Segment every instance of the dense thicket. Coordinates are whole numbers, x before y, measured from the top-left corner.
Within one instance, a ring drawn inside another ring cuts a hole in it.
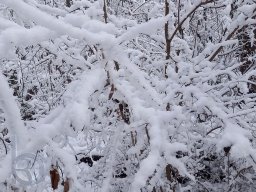
[[[0,6],[0,191],[59,191],[160,192],[251,191],[256,191],[256,136],[255,105],[256,95],[255,48],[256,2],[252,0],[80,0],[1,0]]]

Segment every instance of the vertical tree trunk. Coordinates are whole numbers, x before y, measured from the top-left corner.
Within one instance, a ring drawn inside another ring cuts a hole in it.
[[[169,38],[169,32],[168,25],[169,27],[169,22],[166,22],[165,25],[164,29],[165,31],[166,50],[166,60],[167,60],[165,65],[164,72],[165,78],[168,78],[167,71],[168,61],[170,58],[170,44],[171,42]],[[165,16],[169,14],[169,4],[168,0],[165,0]]]
[[[107,9],[106,0],[103,0],[104,4],[103,8],[104,14],[104,20],[106,24],[107,22]]]

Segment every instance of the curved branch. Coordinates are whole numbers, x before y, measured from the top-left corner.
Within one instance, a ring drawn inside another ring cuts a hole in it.
[[[251,18],[254,19],[256,18],[256,15],[251,16],[253,17],[247,17],[245,20],[245,22],[243,22],[241,23],[245,25],[239,26],[238,26],[234,29],[233,30],[226,38],[225,41],[230,40],[239,29],[243,29],[249,25],[250,24],[247,24],[246,20],[247,22],[247,20]],[[221,46],[210,56],[209,60],[211,63],[214,59],[219,53],[223,48],[223,46]],[[253,12],[256,12],[256,10],[255,8]]]
[[[181,28],[184,23],[197,9],[203,5],[216,1],[214,0],[205,0],[207,1],[202,1],[189,12],[186,17],[183,18],[178,25],[172,34],[169,40],[171,43],[174,37],[177,33],[180,28]]]

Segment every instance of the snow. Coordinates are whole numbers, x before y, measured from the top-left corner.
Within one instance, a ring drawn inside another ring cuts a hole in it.
[[[5,77],[3,75],[1,71],[0,72],[0,98],[0,104],[5,114],[7,122],[7,124],[11,132],[12,136],[17,138],[16,144],[14,145],[21,146],[25,146],[27,141],[27,133],[22,120],[21,119],[20,112],[14,97]]]
[[[11,53],[7,52],[13,48],[11,47],[19,46],[24,45],[22,46],[35,45],[40,42],[49,40],[50,39],[54,37],[54,33],[53,33],[49,30],[46,28],[39,26],[35,26],[35,27],[28,29],[17,27],[9,28],[1,32],[0,39],[0,54],[3,58],[4,57],[12,54]]]
[[[223,150],[224,147],[231,147],[230,153],[231,155],[231,157],[238,158],[242,158],[250,155],[254,153],[255,153],[255,151],[252,147],[250,142],[248,138],[250,136],[250,132],[241,128],[237,125],[235,124],[227,123],[221,140],[218,145],[219,150]]]
[[[101,34],[97,35],[84,29],[82,30],[72,25],[53,17],[46,13],[39,10],[32,6],[27,4],[22,1],[12,0],[3,0],[3,3],[8,6],[15,10],[20,15],[21,15],[27,19],[30,20],[34,21],[34,22],[55,32],[56,34],[61,35],[67,35],[67,34],[73,37],[80,39],[86,39],[88,42],[93,43],[97,43],[102,41],[108,38],[112,38],[112,35],[104,34],[103,36],[101,32]]]
[[[177,28],[177,4],[170,1],[170,15],[164,16],[163,4],[157,2],[149,3],[144,7],[144,2],[130,1],[132,7],[125,8],[118,4],[108,8],[108,23],[104,22],[103,1],[74,1],[71,7],[53,7],[41,4],[34,0],[2,0],[1,4],[5,5],[14,10],[19,19],[7,19],[11,16],[5,13],[0,19],[0,56],[4,71],[0,71],[0,106],[6,122],[0,124],[8,128],[11,144],[2,142],[7,145],[8,152],[0,162],[0,183],[11,177],[11,162],[16,154],[40,152],[49,159],[44,164],[49,170],[50,164],[58,164],[63,171],[63,175],[70,179],[73,191],[89,190],[106,192],[119,190],[130,191],[149,191],[156,187],[174,187],[168,179],[164,171],[167,165],[174,167],[178,175],[189,180],[183,184],[173,178],[177,184],[176,188],[181,191],[189,186],[195,191],[199,190],[198,183],[203,180],[198,176],[199,169],[206,170],[206,159],[211,155],[216,156],[210,168],[212,172],[216,171],[216,162],[227,170],[227,157],[232,159],[238,168],[228,167],[236,173],[245,166],[239,160],[252,164],[249,158],[255,159],[254,123],[252,120],[255,114],[254,99],[255,95],[249,93],[248,83],[255,83],[250,78],[255,75],[255,67],[242,74],[240,68],[242,63],[236,48],[241,44],[236,36],[229,37],[233,32],[247,25],[255,24],[255,19],[251,17],[255,11],[255,5],[243,3],[236,11],[233,19],[230,15],[232,10],[230,2],[220,2],[220,11],[213,14],[211,6],[202,6],[194,13],[195,8],[203,2],[199,0],[182,2],[179,19],[183,24],[183,35]],[[76,156],[78,154],[91,159],[92,154],[100,154],[100,160],[91,167],[83,168]],[[171,44],[171,59],[166,60],[166,43],[164,27],[168,21],[169,37],[173,37]],[[33,111],[35,119],[22,120],[24,106]],[[138,7],[150,14],[145,20],[140,14],[129,14]],[[115,176],[118,168],[125,170],[125,179]],[[210,59],[219,48],[223,49],[213,63]],[[219,180],[220,185],[229,188],[229,182]],[[250,45],[254,43],[253,30],[250,30]],[[204,12],[217,18],[205,18],[200,13]],[[234,180],[241,178],[233,173],[228,176]],[[38,90],[33,94],[29,88],[34,87]],[[225,154],[225,147],[231,147],[230,152]],[[9,79],[12,72],[17,74],[17,83],[15,75]],[[13,89],[20,93],[13,97]],[[206,34],[211,31],[212,41]],[[177,157],[177,152],[182,152],[182,157]],[[223,30],[226,26],[227,31],[224,37]],[[250,60],[254,62],[254,56],[250,56]],[[205,183],[214,184],[208,179]],[[49,176],[45,182],[49,184]],[[41,104],[41,108],[36,107]]]

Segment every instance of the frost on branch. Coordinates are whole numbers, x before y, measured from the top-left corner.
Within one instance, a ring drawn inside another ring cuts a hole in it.
[[[256,6],[254,1],[224,0],[191,1],[187,0],[116,1],[110,0],[25,0],[1,0],[0,6],[0,188],[6,191],[16,190],[37,191],[128,191],[132,192],[195,191],[255,191],[255,98],[256,94],[255,53],[255,28]],[[22,158],[21,165],[29,165],[25,172],[19,173],[20,169],[14,169]],[[30,180],[25,182],[27,175]]]

